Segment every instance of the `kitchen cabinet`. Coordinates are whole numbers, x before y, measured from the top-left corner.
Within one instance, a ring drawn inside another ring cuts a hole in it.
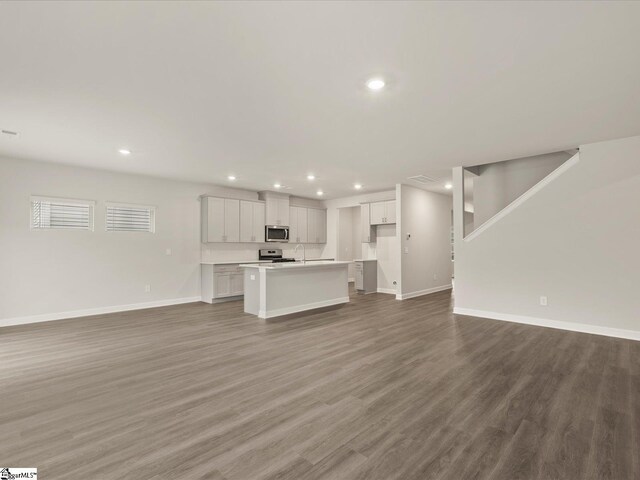
[[[202,197],[201,208],[202,232],[202,243],[227,242],[240,242],[240,201],[235,199],[229,199],[217,197]]]
[[[240,296],[244,295],[244,273],[238,264],[215,265],[203,264],[201,267],[201,298],[203,302],[212,303],[216,303],[220,301],[235,299]]]
[[[240,203],[240,242],[251,243],[264,243],[265,237],[265,206],[264,202],[246,201],[242,200]]]
[[[354,262],[355,268],[355,287],[358,293],[373,293],[377,292],[377,260],[357,260]]]
[[[393,201],[375,202],[370,204],[370,225],[392,224],[396,224],[396,203],[394,199]]]
[[[370,210],[370,204],[366,203],[367,204],[361,204],[361,239],[362,243],[376,243],[376,232],[375,228],[371,225]]]
[[[307,242],[310,243],[317,244],[326,243],[327,225],[326,209],[307,208],[307,215],[308,226],[307,231]]]
[[[261,199],[265,200],[266,212],[266,225],[289,226],[290,222],[290,218],[289,197],[286,195],[282,195],[270,192],[265,192],[261,195]]]
[[[289,227],[289,243],[308,243],[308,209],[304,207],[291,206],[289,217],[290,222]]]

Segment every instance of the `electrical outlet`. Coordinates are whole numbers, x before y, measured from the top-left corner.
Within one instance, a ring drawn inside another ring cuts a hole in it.
[[[437,280],[437,273],[434,273],[433,276],[433,280]]]
[[[168,247],[165,251],[165,254],[168,256],[172,255],[172,250],[169,248]]]
[[[256,278],[255,274],[251,274],[250,277],[251,280],[255,280]]]
[[[548,300],[546,296],[540,296],[539,302],[541,306],[547,306],[548,304]]]
[[[147,293],[151,291],[151,285],[145,285],[145,292],[147,292]]]
[[[409,253],[409,248],[407,247],[404,248],[404,253],[407,254]]]

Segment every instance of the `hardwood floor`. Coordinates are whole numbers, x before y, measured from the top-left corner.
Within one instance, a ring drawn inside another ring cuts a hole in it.
[[[403,301],[381,294],[352,297],[352,302],[342,307],[265,323],[242,313],[242,302],[212,305],[199,303],[0,329],[0,466],[38,467],[40,476],[47,479],[130,479],[171,478],[244,480],[253,479],[628,479],[640,477],[640,343],[611,338],[452,315],[449,291]]]

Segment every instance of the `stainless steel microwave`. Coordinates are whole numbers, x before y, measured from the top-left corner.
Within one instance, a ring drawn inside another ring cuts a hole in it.
[[[289,226],[284,226],[266,225],[265,228],[265,242],[278,242],[285,243],[289,241]]]

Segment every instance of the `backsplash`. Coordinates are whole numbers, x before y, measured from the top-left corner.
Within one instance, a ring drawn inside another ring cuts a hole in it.
[[[283,250],[283,257],[294,257],[295,244],[268,243],[262,244],[255,244],[212,243],[208,244],[201,244],[201,261],[206,262],[245,261],[258,260],[258,250],[262,248],[279,248]],[[324,249],[324,245],[306,244],[305,245],[307,259],[324,258],[322,255]],[[302,249],[299,249],[296,258],[302,258]]]

